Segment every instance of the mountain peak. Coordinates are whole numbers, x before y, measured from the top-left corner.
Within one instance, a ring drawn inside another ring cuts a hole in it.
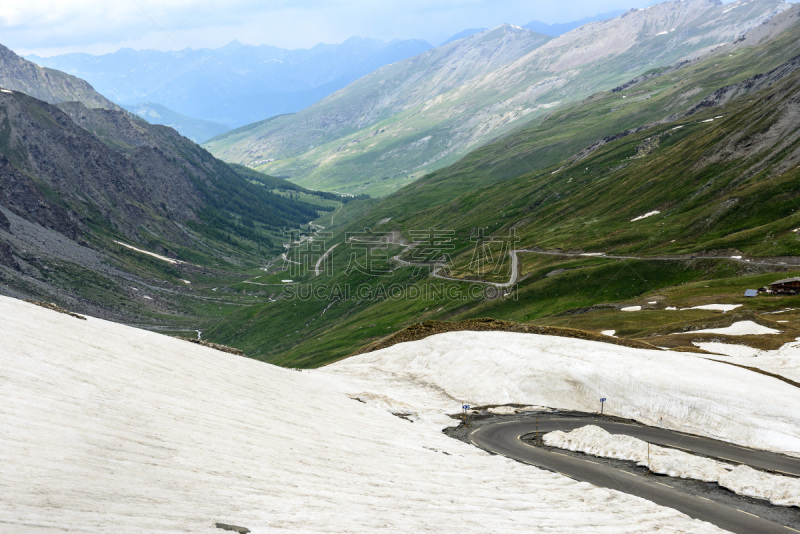
[[[238,39],[234,39],[227,44],[220,48],[222,50],[235,50],[240,49],[245,47],[246,45],[242,44]]]

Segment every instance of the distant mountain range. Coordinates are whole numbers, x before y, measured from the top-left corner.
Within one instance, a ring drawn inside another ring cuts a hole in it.
[[[612,87],[648,70],[694,57],[738,37],[791,5],[778,0],[724,4],[714,0],[672,1],[629,12],[608,21],[592,22],[554,39],[510,24],[460,39],[420,55],[383,67],[301,112],[252,124],[211,139],[204,145],[218,157],[290,179],[313,189],[386,195],[432,171],[454,163],[466,153],[529,122],[543,119],[559,106]]]
[[[27,58],[40,65],[60,70],[90,81],[98,91],[122,106],[136,106],[146,102],[158,104],[184,116],[219,124],[231,128],[280,114],[296,112],[384,65],[419,54],[431,48],[427,42],[416,40],[399,40],[388,43],[379,40],[354,37],[340,44],[320,44],[310,49],[288,50],[270,46],[249,46],[235,41],[222,48],[162,52],[158,51],[125,49],[99,56],[77,53],[45,58],[32,55]]]
[[[587,17],[579,20],[563,23],[557,23],[551,24],[539,21],[535,21],[522,25],[522,27],[543,35],[556,37],[591,22],[613,18],[624,13],[624,9],[596,15],[592,17]],[[438,46],[442,46],[461,39],[469,37],[473,35],[487,31],[489,28],[481,27],[483,28],[470,28],[457,33],[446,40]]]
[[[77,53],[50,57],[28,56],[36,64],[66,72],[91,82],[98,91],[151,123],[170,126],[194,141],[201,142],[230,129],[278,115],[296,112],[320,100],[380,67],[422,53],[432,47],[427,42],[416,40],[397,40],[387,44],[378,40],[354,37],[338,45],[320,44],[308,50],[287,50],[269,46],[248,46],[235,41],[222,48],[165,52],[125,49],[99,56]],[[553,25],[535,21],[524,26],[543,34],[555,36],[592,21],[608,18],[616,13],[608,13],[572,22]],[[450,42],[487,30],[483,28],[463,30],[446,41]]]
[[[522,26],[535,32],[555,37],[562,35],[591,22],[600,21],[614,18],[623,14],[626,10],[616,10],[610,12],[599,14],[592,17],[587,17],[579,20],[563,23],[558,23],[550,24],[538,21],[533,21]]]

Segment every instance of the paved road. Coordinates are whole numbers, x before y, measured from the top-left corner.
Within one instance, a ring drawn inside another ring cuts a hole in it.
[[[433,276],[438,278],[462,282],[469,282],[490,285],[502,289],[511,287],[517,283],[519,276],[519,261],[518,254],[523,253],[555,256],[611,259],[620,260],[663,261],[686,261],[692,259],[705,259],[726,260],[755,265],[784,267],[791,266],[785,262],[781,262],[754,260],[728,256],[643,256],[617,255],[602,253],[578,253],[534,250],[526,249],[517,249],[509,251],[512,264],[512,269],[510,280],[502,283],[474,280],[452,278],[439,274],[441,267],[436,268],[433,272]]]
[[[319,276],[322,272],[322,265],[325,260],[333,251],[339,244],[335,244],[329,248],[317,261],[315,265],[315,276]]]
[[[524,443],[520,437],[536,430],[535,420],[527,419],[486,424],[471,432],[469,438],[473,445],[493,453],[503,455],[522,462],[546,468],[582,481],[632,494],[662,505],[676,509],[694,518],[709,522],[734,533],[787,534],[800,531],[800,526],[787,527],[732,507],[702,497],[690,495],[661,482],[655,477],[641,476],[593,461],[590,457],[583,458],[551,451]],[[705,438],[654,428],[609,421],[544,416],[539,418],[538,431],[545,432],[556,430],[568,431],[589,424],[597,425],[614,434],[627,434],[653,443],[677,447],[735,462],[800,476],[800,460],[762,451],[753,450]]]

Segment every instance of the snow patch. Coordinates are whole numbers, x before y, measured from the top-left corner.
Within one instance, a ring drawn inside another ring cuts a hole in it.
[[[696,306],[688,308],[683,308],[683,310],[694,309],[706,310],[719,311],[726,312],[731,311],[742,306],[742,304],[738,304],[734,305],[730,304],[710,304],[708,305]]]
[[[500,406],[498,407],[492,407],[487,410],[488,412],[499,415],[508,415],[516,413],[516,408],[509,406]]]
[[[113,241],[122,246],[135,251],[158,259],[174,265],[180,264],[184,264],[185,262],[171,258],[160,255],[152,252],[146,251],[125,243],[120,241]]]
[[[694,345],[702,349],[727,356],[729,362],[750,367],[754,367],[800,382],[800,337],[794,341],[787,343],[777,350],[761,350],[744,345],[715,342],[694,342]]]
[[[706,351],[733,357],[748,358],[754,358],[762,353],[762,350],[743,345],[718,342],[693,342],[694,345]]]
[[[0,89],[0,92],[9,94],[13,94],[13,91],[6,89]]]
[[[635,461],[639,465],[649,468],[652,472],[674,477],[700,480],[706,482],[716,482],[738,494],[760,499],[769,500],[772,504],[786,506],[800,506],[800,479],[769,474],[744,466],[737,466],[669,448],[651,445],[640,439],[624,435],[613,435],[601,428],[593,425],[588,425],[569,432],[556,431],[545,434],[542,439],[546,445],[574,451],[581,451],[595,456]]]
[[[625,307],[621,308],[621,311],[626,312],[631,312],[640,311],[642,310],[642,306],[627,306],[629,307]]]
[[[629,222],[635,222],[658,214],[661,212],[659,210],[655,210],[642,215],[630,220],[632,221]]]
[[[612,337],[615,337],[616,330],[603,330],[605,331],[601,331],[601,334]]]
[[[763,326],[753,321],[739,321],[727,327],[707,329],[693,331],[687,333],[710,333],[736,336],[739,335],[761,335],[778,334],[782,331]]]

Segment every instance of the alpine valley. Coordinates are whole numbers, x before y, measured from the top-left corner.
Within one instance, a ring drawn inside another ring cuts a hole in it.
[[[464,29],[436,48],[418,39],[384,41],[358,37],[301,51],[232,43],[222,48],[162,52],[124,49],[102,56],[79,54],[27,59],[0,45],[0,506],[0,530],[12,532],[253,532],[324,532],[781,533],[800,529],[800,5],[775,0],[676,0],[568,23]],[[363,2],[198,3],[221,16],[215,28],[250,17],[357,6],[371,17]],[[166,1],[158,7],[190,23],[192,14]],[[431,4],[413,20],[447,10],[446,2]],[[0,24],[13,26],[12,16],[21,5],[0,11]],[[36,28],[65,11],[57,1]]]

